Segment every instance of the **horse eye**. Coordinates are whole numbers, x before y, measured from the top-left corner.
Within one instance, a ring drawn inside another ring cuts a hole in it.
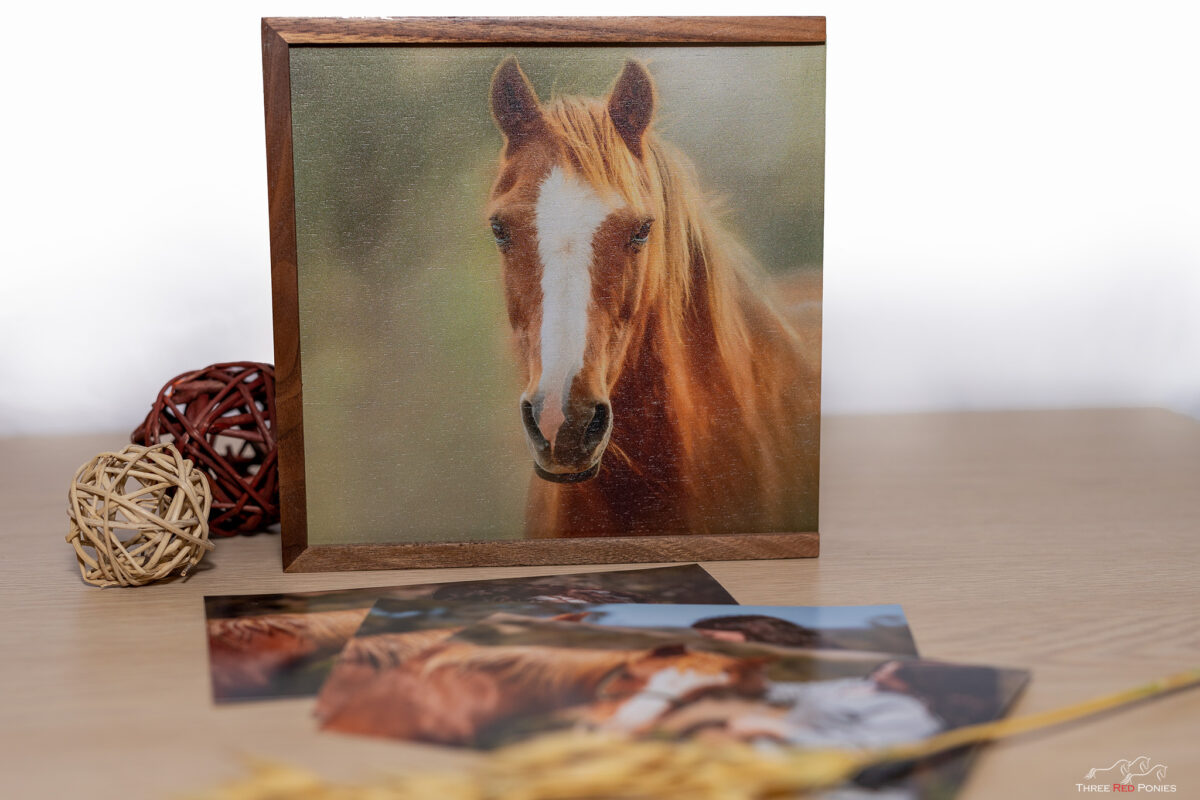
[[[645,220],[633,234],[630,240],[630,244],[636,247],[639,247],[647,243],[652,226],[654,220]]]
[[[493,218],[490,222],[492,232],[497,244],[503,247],[511,242],[511,235],[507,228],[499,219]]]

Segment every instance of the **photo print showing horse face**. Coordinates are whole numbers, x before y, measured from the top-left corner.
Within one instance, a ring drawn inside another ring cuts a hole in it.
[[[817,529],[824,100],[824,46],[730,47],[636,48],[297,48],[291,66],[309,543],[313,544],[809,531]]]

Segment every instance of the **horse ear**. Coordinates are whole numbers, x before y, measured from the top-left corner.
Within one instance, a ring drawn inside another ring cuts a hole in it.
[[[638,62],[631,60],[626,63],[609,96],[608,109],[610,117],[622,139],[633,154],[640,159],[643,155],[643,137],[651,121],[655,107],[655,92],[653,82],[646,68]]]
[[[542,130],[544,123],[538,98],[515,57],[509,56],[498,66],[493,76],[491,88],[491,111],[498,127],[506,138],[511,148],[515,149],[528,138]]]

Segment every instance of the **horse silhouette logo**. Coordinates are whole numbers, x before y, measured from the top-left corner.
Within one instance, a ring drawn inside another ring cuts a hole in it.
[[[1165,778],[1167,767],[1162,764],[1151,766],[1152,760],[1147,756],[1140,756],[1133,759],[1120,759],[1107,768],[1093,768],[1084,776],[1084,780],[1095,780],[1106,774],[1113,776],[1119,775],[1121,777],[1114,783],[1128,784],[1132,783],[1134,779],[1149,776],[1160,782]]]

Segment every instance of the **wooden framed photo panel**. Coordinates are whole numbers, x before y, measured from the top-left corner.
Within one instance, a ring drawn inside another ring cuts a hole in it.
[[[739,559],[817,556],[818,539],[825,60],[825,18],[610,18],[266,19],[262,21],[284,567],[287,571]]]

